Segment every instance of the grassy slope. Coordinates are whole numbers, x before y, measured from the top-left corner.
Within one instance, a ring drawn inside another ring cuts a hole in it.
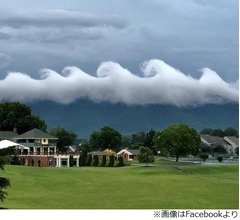
[[[11,181],[12,187],[7,190],[9,194],[5,202],[0,206],[11,209],[120,209],[206,209],[236,209],[239,207],[238,174],[238,166],[196,167],[185,167],[180,170],[174,168],[162,167],[135,167],[113,168],[86,167],[78,168],[53,168],[13,166],[6,166],[5,172],[1,173],[0,176],[8,177]]]

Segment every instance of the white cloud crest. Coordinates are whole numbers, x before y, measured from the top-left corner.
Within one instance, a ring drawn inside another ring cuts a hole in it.
[[[97,102],[101,102],[122,103],[130,105],[163,104],[168,104],[178,106],[194,106],[208,104],[216,104],[228,102],[238,103],[239,97],[239,92],[238,81],[234,83],[227,83],[213,70],[206,68],[202,68],[202,76],[198,79],[192,77],[181,72],[170,66],[161,60],[154,59],[144,63],[141,69],[143,73],[143,77],[138,76],[133,74],[128,70],[124,68],[117,63],[111,62],[104,62],[98,67],[96,76],[89,75],[76,67],[66,67],[61,74],[49,69],[40,70],[40,79],[35,79],[23,73],[17,72],[9,72],[7,76],[0,81],[0,101],[16,101],[29,102],[37,100],[49,100],[63,104],[68,104],[80,99],[88,99]]]

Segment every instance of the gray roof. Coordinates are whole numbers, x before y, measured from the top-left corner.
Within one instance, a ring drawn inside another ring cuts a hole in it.
[[[58,138],[51,135],[45,132],[35,128],[31,130],[18,136],[16,139],[58,139]]]
[[[94,155],[106,155],[107,157],[108,154],[106,152],[102,151],[92,151],[87,154]]]
[[[224,145],[229,144],[221,137],[216,136],[204,135],[200,135],[201,137],[202,138],[210,144],[212,144],[216,143]]]
[[[236,145],[239,145],[239,138],[238,138],[234,136],[226,136],[226,138],[227,138],[231,141]]]
[[[0,139],[11,139],[15,138],[19,136],[19,134],[13,131],[0,131]]]
[[[140,150],[138,149],[125,149],[134,155],[136,155],[140,154]]]

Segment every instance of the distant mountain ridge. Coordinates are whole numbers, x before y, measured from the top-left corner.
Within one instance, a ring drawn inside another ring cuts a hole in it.
[[[102,126],[107,125],[114,128],[124,135],[129,135],[138,131],[149,131],[150,129],[159,130],[163,129],[174,123],[185,123],[199,131],[204,128],[219,128],[224,129],[229,126],[234,126],[237,130],[239,126],[239,104],[211,105],[207,105],[196,107],[181,108],[167,105],[148,105],[144,106],[136,105],[130,106],[123,104],[99,103],[95,103],[85,100],[80,100],[67,105],[58,104],[53,102],[45,101],[30,103],[26,104],[32,108],[32,113],[40,116],[47,124],[49,129],[53,127],[60,126],[73,131],[78,134],[80,138],[88,138],[94,130],[99,130]]]

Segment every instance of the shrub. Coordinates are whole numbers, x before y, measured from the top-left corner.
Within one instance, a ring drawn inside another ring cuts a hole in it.
[[[119,167],[119,161],[115,161],[113,167]]]
[[[200,154],[200,158],[204,161],[203,162],[207,161],[205,160],[208,159],[209,155],[205,153],[201,153],[203,154]]]
[[[217,159],[219,162],[222,162],[223,158],[222,156],[218,156]]]
[[[99,167],[103,167],[103,165],[102,161],[99,161],[98,166]]]

